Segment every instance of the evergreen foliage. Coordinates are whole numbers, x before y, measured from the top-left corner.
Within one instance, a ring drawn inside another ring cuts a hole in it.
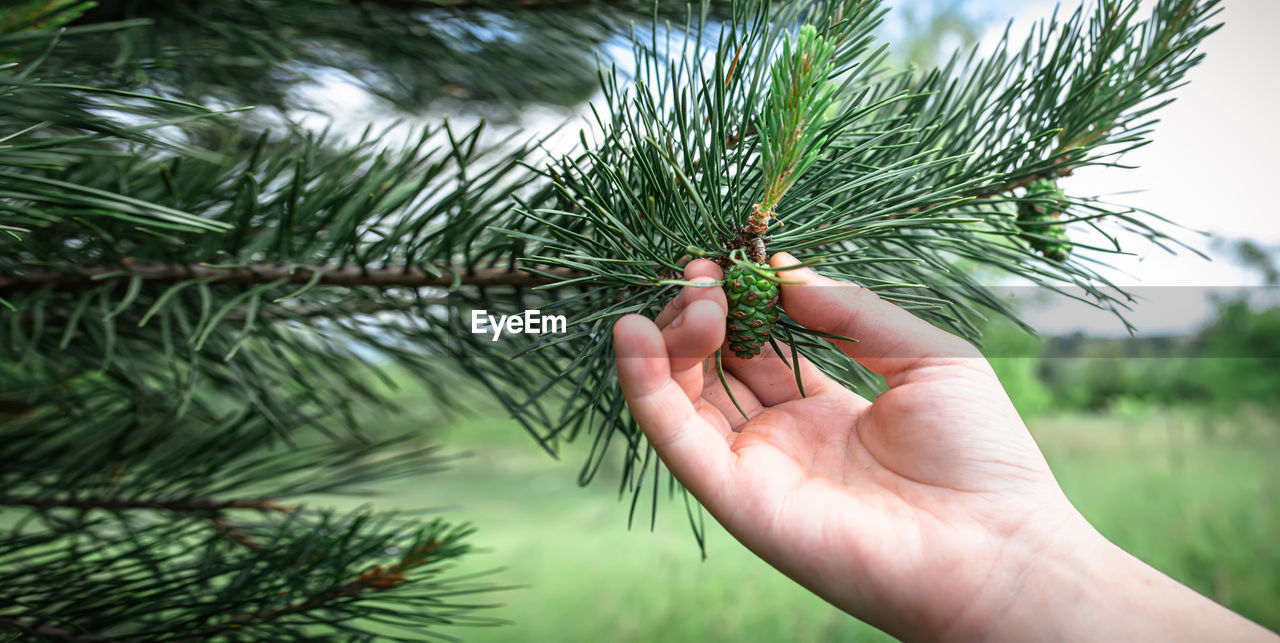
[[[1122,153],[1148,142],[1157,110],[1200,57],[1195,46],[1215,29],[1216,0],[1160,0],[1145,20],[1134,2],[1111,0],[1039,23],[1017,48],[1006,38],[991,54],[963,53],[929,72],[893,70],[873,34],[885,10],[876,0],[711,4],[355,0],[165,2],[37,0],[0,11],[0,431],[0,581],[0,628],[52,640],[367,637],[379,621],[409,638],[431,635],[430,626],[477,620],[448,565],[466,551],[467,527],[364,511],[346,515],[286,503],[303,494],[352,490],[367,482],[440,465],[441,457],[417,436],[380,436],[366,412],[385,404],[388,369],[428,382],[443,406],[456,394],[460,371],[498,400],[552,453],[567,439],[593,441],[579,481],[590,482],[606,458],[622,457],[621,490],[655,505],[662,487],[681,494],[631,420],[615,380],[609,328],[621,314],[654,314],[681,284],[681,267],[695,256],[730,261],[753,211],[779,215],[766,249],[792,252],[825,273],[855,281],[968,338],[986,314],[1012,314],[959,263],[986,265],[1046,286],[1082,286],[1102,307],[1123,308],[1094,266],[1137,238],[1168,242],[1154,216],[1066,194],[1060,221],[1084,232],[1063,261],[1045,258],[1022,242],[1018,206],[1042,198],[1027,186],[1092,165],[1119,166]],[[485,127],[428,126],[399,146],[373,130],[352,144],[293,124],[297,83],[340,72],[405,108],[452,96],[501,112],[533,100],[578,101],[595,88],[593,49],[616,39],[630,20],[633,67],[600,67],[594,131],[570,154],[545,162],[536,139],[514,145],[485,136]],[[851,387],[875,387],[874,378],[783,313],[770,340],[791,360],[802,354]],[[472,310],[511,314],[535,308],[569,317],[568,333],[492,340],[469,332]],[[250,104],[275,107],[270,119],[237,110]],[[684,498],[700,541],[700,509]],[[805,91],[778,91],[780,78]]]

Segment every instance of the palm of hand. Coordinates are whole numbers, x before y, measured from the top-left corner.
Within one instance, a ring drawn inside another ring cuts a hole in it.
[[[927,594],[939,614],[954,613],[956,618],[998,565],[998,545],[1009,533],[1025,527],[1026,517],[1040,505],[1057,502],[1056,485],[1028,435],[992,435],[992,428],[1020,422],[999,389],[975,384],[995,379],[982,365],[955,363],[898,386],[870,403],[815,371],[805,374],[806,398],[793,388],[781,392],[787,399],[765,407],[743,382],[728,374],[729,385],[752,419],[747,422],[727,396],[716,372],[707,374],[695,409],[723,434],[733,455],[730,480],[709,510],[749,547],[830,600],[830,587],[856,591],[850,602],[862,602],[868,596],[909,605]],[[777,357],[766,354],[747,363],[730,363],[731,370],[785,368]],[[960,567],[948,584],[937,583],[930,570]],[[895,605],[878,605],[874,611],[896,612]]]

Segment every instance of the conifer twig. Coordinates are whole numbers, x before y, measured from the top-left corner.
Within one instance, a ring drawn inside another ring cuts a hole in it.
[[[99,635],[78,632],[64,628],[35,622],[4,618],[0,618],[0,631],[14,631],[34,634],[41,638],[62,641],[69,641],[85,643],[94,643],[109,640]]]
[[[566,11],[580,10],[585,6],[623,4],[623,0],[510,0],[506,2],[477,0],[353,0],[354,5],[377,5],[399,10],[504,10],[537,11],[557,10]]]
[[[784,42],[782,54],[771,70],[772,87],[762,116],[763,126],[758,132],[763,137],[762,164],[764,191],[760,202],[756,203],[738,237],[731,242],[731,249],[744,248],[752,261],[759,264],[767,263],[766,237],[769,222],[777,218],[776,205],[817,157],[817,146],[826,111],[832,104],[834,92],[827,82],[835,47],[824,40],[812,25],[804,25],[794,44],[789,38]]]
[[[376,565],[359,574],[356,578],[347,583],[319,591],[300,601],[283,606],[270,608],[230,618],[194,632],[179,640],[188,641],[204,640],[209,637],[228,630],[240,629],[252,623],[270,621],[287,615],[305,612],[320,608],[343,597],[354,596],[365,592],[390,590],[407,582],[406,574],[410,569],[429,563],[441,544],[437,539],[412,548],[400,561],[388,566]]]
[[[254,551],[259,551],[265,548],[265,546],[225,520],[221,513],[212,516],[211,521],[215,528],[226,536],[228,540],[243,546],[248,549]]]
[[[280,281],[293,284],[308,284],[317,272],[322,274],[316,284],[336,286],[410,287],[449,287],[455,284],[480,287],[512,286],[517,287],[531,287],[550,284],[583,276],[575,271],[563,268],[549,267],[534,272],[516,269],[488,268],[442,267],[436,275],[413,266],[388,266],[376,268],[353,266],[339,267],[311,265],[291,266],[272,264],[226,267],[198,265],[134,264],[79,267],[66,271],[43,269],[15,274],[0,276],[0,292],[30,291],[48,286],[57,290],[74,290],[94,287],[108,281],[139,278],[148,283],[174,283],[195,279],[204,279],[226,284],[255,285]]]
[[[268,512],[290,513],[296,510],[295,506],[278,504],[273,501],[264,499],[252,500],[245,499],[229,500],[195,497],[170,500],[90,497],[70,498],[63,498],[36,496],[24,496],[22,497],[0,497],[0,506],[24,506],[42,510],[59,508],[90,509],[101,509],[113,511],[126,510],[159,510],[185,513],[216,512],[232,509],[247,509]]]

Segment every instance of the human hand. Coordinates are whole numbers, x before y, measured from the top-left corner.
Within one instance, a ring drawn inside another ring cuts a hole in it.
[[[1163,586],[1172,602],[1204,600],[1110,545],[1071,506],[985,359],[972,346],[859,287],[830,280],[804,268],[782,271],[782,307],[803,326],[860,340],[835,342],[838,348],[886,379],[889,390],[871,402],[849,391],[802,358],[799,365],[806,396],[801,396],[792,371],[769,347],[750,361],[722,352],[730,389],[750,419],[743,418],[706,358],[723,346],[727,304],[722,289],[687,287],[653,322],[637,315],[620,319],[614,330],[620,381],[634,417],[671,471],[730,533],[775,567],[843,610],[900,637],[963,640],[1116,635],[1102,617],[1131,618],[1139,609],[1090,586],[1132,597],[1131,582]],[[698,260],[686,268],[686,280],[712,283],[722,278],[718,265]],[[1129,630],[1139,634],[1188,634],[1169,620],[1159,630]],[[774,266],[795,266],[796,259],[784,254],[773,257]]]

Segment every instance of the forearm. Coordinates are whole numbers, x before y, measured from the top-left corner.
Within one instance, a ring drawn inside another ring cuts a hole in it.
[[[1083,522],[1053,534],[1041,553],[1021,567],[1007,586],[1013,590],[1004,601],[994,601],[982,616],[984,623],[972,618],[946,634],[953,640],[1032,641],[1278,641],[1280,637],[1213,602],[1120,549]]]

